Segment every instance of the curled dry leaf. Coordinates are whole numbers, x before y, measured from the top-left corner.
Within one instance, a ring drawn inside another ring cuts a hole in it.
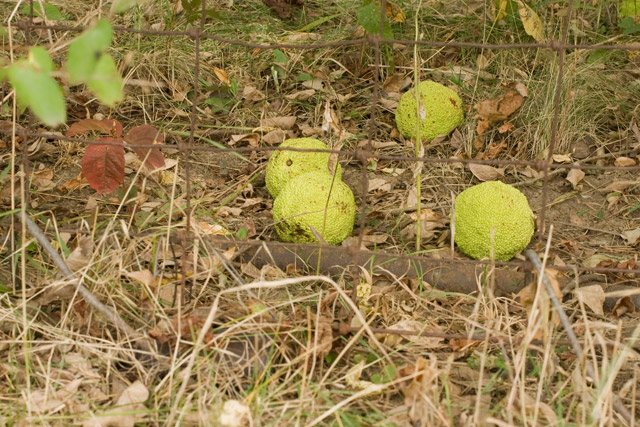
[[[615,159],[614,165],[618,167],[629,167],[637,165],[635,159],[627,157],[619,157]]]
[[[568,154],[553,154],[552,156],[552,160],[557,163],[571,163],[573,162],[572,157],[570,153],[566,153]]]
[[[389,327],[389,329],[413,332],[419,332],[428,334],[429,332],[436,333],[443,333],[442,329],[436,325],[426,325],[425,322],[421,322],[416,320],[407,319],[399,322]],[[415,344],[417,344],[425,348],[436,348],[440,347],[444,339],[440,337],[420,336],[411,334],[401,335],[390,334],[384,337],[384,342],[387,342],[388,336],[393,341],[395,337],[401,337]]]
[[[385,193],[390,191],[391,189],[391,185],[387,179],[381,178],[375,178],[368,181],[368,190],[369,192],[373,192],[377,191]]]
[[[495,98],[482,101],[473,106],[477,113],[474,118],[479,119],[477,126],[477,133],[481,135],[488,131],[493,124],[504,120],[511,116],[517,110],[521,107],[524,99],[522,95],[513,89],[508,89],[506,92]]]
[[[214,66],[213,69],[214,73],[220,82],[228,86],[231,86],[231,82],[228,73],[224,70]]]
[[[496,168],[489,165],[481,164],[470,163],[468,166],[473,175],[481,181],[491,181],[495,180],[499,177],[504,175],[505,168]]]
[[[592,285],[590,286],[580,287],[574,290],[574,292],[578,299],[588,307],[595,313],[600,315],[604,315],[603,306],[606,298],[605,293],[601,285]]]
[[[585,177],[585,173],[580,169],[570,169],[565,179],[571,183],[573,188],[575,189],[578,183]]]
[[[252,102],[257,102],[265,99],[266,97],[263,93],[256,89],[255,87],[249,85],[244,87],[242,95],[245,100]]]
[[[68,267],[73,271],[77,271],[83,268],[89,264],[94,248],[94,244],[91,238],[86,236],[78,236],[78,245],[69,255],[66,260]]]
[[[628,245],[635,245],[638,241],[640,238],[640,227],[638,228],[624,231],[621,235],[625,240]]]
[[[640,184],[640,181],[637,181],[626,180],[622,181],[616,181],[608,185],[603,189],[599,190],[601,191],[606,192],[621,192],[625,190],[630,186]]]
[[[315,95],[316,91],[317,90],[311,89],[306,89],[308,90],[304,90],[292,93],[285,96],[286,99],[291,100],[296,100],[303,101],[308,99]]]

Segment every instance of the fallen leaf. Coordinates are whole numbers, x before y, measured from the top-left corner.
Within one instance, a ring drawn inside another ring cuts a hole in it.
[[[519,94],[523,97],[527,97],[528,95],[528,90],[526,86],[523,83],[519,82],[517,83],[516,83],[514,87]]]
[[[634,181],[627,180],[623,181],[616,181],[611,183],[604,188],[599,191],[606,192],[621,192],[628,188],[630,186],[640,184],[640,181]]]
[[[278,128],[284,130],[291,130],[294,126],[297,118],[294,116],[280,116],[278,117],[268,118],[260,120],[260,126],[263,127]]]
[[[633,166],[637,165],[635,159],[627,157],[619,157],[615,159],[614,165],[618,167],[627,167]]]
[[[638,241],[640,238],[640,228],[636,228],[636,229],[624,231],[621,235],[626,241],[628,245],[635,245]]]
[[[253,425],[251,418],[251,413],[248,406],[236,400],[227,400],[224,404],[221,412],[219,418],[220,425],[223,427],[242,427],[248,425]]]
[[[487,131],[493,124],[506,119],[512,115],[517,110],[521,107],[524,97],[515,90],[509,88],[506,92],[495,98],[482,101],[472,106],[478,113],[473,117],[479,120],[477,126],[477,132],[480,136]]]
[[[73,271],[77,271],[83,268],[89,264],[94,248],[94,244],[91,238],[87,236],[79,236],[77,240],[78,240],[78,245],[69,255],[65,260],[68,267]]]
[[[315,95],[316,91],[316,90],[312,89],[309,89],[305,90],[299,91],[289,94],[284,97],[289,100],[296,100],[303,101],[308,99]]]
[[[265,99],[266,97],[263,93],[256,89],[255,87],[249,85],[244,87],[242,96],[246,100],[252,102],[257,102]]]
[[[585,177],[585,173],[580,169],[570,169],[565,179],[571,183],[573,188],[575,189],[578,183]]]
[[[397,23],[402,23],[406,21],[406,17],[404,13],[399,5],[389,0],[386,0],[386,8],[385,12],[390,21]]]
[[[588,307],[595,313],[600,315],[604,315],[604,309],[603,311],[604,302],[606,298],[605,293],[601,285],[592,285],[590,286],[580,287],[574,290],[574,292],[578,299]]]
[[[405,319],[388,327],[390,328],[388,329],[412,332],[428,332],[443,333],[443,330],[436,325],[427,325],[423,322],[409,319]],[[431,349],[440,347],[444,339],[445,338],[438,337],[420,336],[409,334],[405,335],[397,334],[408,341],[419,345],[425,348],[429,348]],[[386,336],[398,336],[395,334],[389,334]]]
[[[403,89],[405,82],[405,75],[402,73],[394,73],[394,74],[386,78],[383,84],[383,90],[388,93],[399,93]]]
[[[65,135],[68,137],[72,137],[84,133],[91,131],[97,131],[108,134],[115,137],[120,137],[123,130],[122,124],[118,120],[106,119],[101,120],[95,119],[83,119],[70,126]]]
[[[468,166],[473,175],[481,181],[491,181],[495,180],[499,177],[504,175],[505,168],[496,168],[489,165],[481,164],[470,163]]]
[[[31,183],[39,190],[43,190],[51,187],[53,183],[52,179],[54,175],[53,170],[46,168],[33,173],[31,179]]]
[[[352,388],[357,390],[361,390],[365,391],[364,395],[377,393],[383,390],[385,386],[381,384],[375,384],[369,381],[361,380],[360,378],[366,364],[365,360],[361,360],[358,364],[354,366],[349,370],[345,376],[345,381],[348,386]]]
[[[82,169],[82,173],[92,187],[100,194],[107,194],[113,192],[124,180],[125,167],[124,148],[120,145],[114,145],[92,144],[87,147],[81,161]],[[111,138],[101,138],[97,142],[121,142],[121,139]]]
[[[220,82],[228,86],[231,86],[231,81],[230,81],[228,73],[222,69],[219,68],[214,66],[213,69],[214,73]]]
[[[126,276],[133,279],[138,281],[147,287],[152,289],[156,287],[157,283],[151,271],[147,269],[136,271],[130,272],[126,272]]]
[[[505,123],[501,125],[498,129],[499,134],[503,134],[513,130],[514,126],[513,123],[509,122],[505,122]]]
[[[572,154],[553,154],[552,156],[552,160],[557,163],[572,163],[573,161],[571,155]]]
[[[287,134],[282,129],[278,129],[269,132],[262,136],[261,140],[267,144],[272,146],[274,145],[278,145],[287,139]]]
[[[231,141],[229,141],[229,145],[232,146],[239,142],[243,141],[248,142],[250,146],[256,147],[259,145],[260,137],[259,133],[251,133],[249,134],[231,135]]]
[[[545,42],[546,40],[544,33],[543,23],[541,19],[533,9],[521,0],[516,0],[519,15],[526,33],[533,37],[537,41],[541,43]]]
[[[162,144],[164,141],[164,135],[154,127],[150,125],[142,125],[131,128],[125,136],[124,140],[140,159],[145,161],[144,166],[152,170],[165,167],[165,160],[161,152],[158,148],[148,147],[140,147],[136,145]]]
[[[377,191],[385,193],[390,191],[391,189],[391,184],[386,179],[382,178],[373,178],[368,181],[368,188],[369,192],[373,192]]]
[[[59,411],[64,408],[66,404],[70,401],[73,395],[78,389],[83,380],[79,379],[75,379],[66,384],[64,387],[54,392],[43,390],[36,390],[26,397],[29,410],[39,414],[43,413],[47,413],[51,414]]]
[[[138,419],[142,419],[147,408],[142,404],[149,398],[149,392],[142,382],[138,380],[125,389],[121,394],[115,404],[116,408],[105,412],[97,417],[87,419],[83,424],[83,427],[107,427],[111,426],[126,427],[133,427]]]

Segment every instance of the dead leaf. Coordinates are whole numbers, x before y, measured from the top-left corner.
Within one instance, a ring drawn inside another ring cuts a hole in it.
[[[573,225],[580,227],[586,227],[586,221],[575,212],[571,210],[570,217],[570,223]]]
[[[328,132],[331,128],[336,134],[340,135],[341,131],[340,122],[333,108],[331,108],[329,101],[326,101],[323,116],[323,121],[322,128],[324,132]]]
[[[81,173],[74,178],[66,182],[58,187],[59,190],[63,190],[69,192],[73,191],[78,189],[89,185],[88,182]]]
[[[505,168],[496,168],[489,165],[481,164],[470,163],[468,166],[473,175],[481,181],[491,181],[496,180],[499,176],[504,176]]]
[[[389,19],[391,21],[395,23],[402,23],[406,21],[406,17],[404,13],[399,5],[389,0],[386,0],[386,15]]]
[[[123,391],[115,404],[116,408],[103,413],[103,415],[88,419],[83,423],[83,427],[106,427],[110,426],[127,427],[133,427],[137,420],[145,417],[146,407],[142,404],[149,398],[149,392],[142,382],[136,381]]]
[[[360,378],[366,364],[365,360],[361,360],[358,364],[354,366],[349,370],[345,376],[345,381],[348,386],[356,390],[361,390],[365,391],[364,395],[378,393],[383,390],[385,386],[381,384],[375,384],[369,381],[361,380]]]
[[[316,90],[312,89],[309,89],[305,90],[299,91],[289,94],[284,97],[289,100],[294,100],[303,101],[308,99],[315,95],[316,91]]]
[[[373,192],[377,191],[385,193],[390,191],[391,189],[391,184],[386,179],[382,178],[374,178],[369,180],[368,184],[368,188],[369,192]]]
[[[224,404],[221,412],[219,418],[220,425],[223,427],[242,427],[248,425],[250,426],[254,424],[251,420],[251,412],[248,406],[236,400],[227,400]]]
[[[154,277],[152,272],[147,269],[138,271],[128,272],[127,271],[126,276],[138,281],[144,285],[152,289],[157,285],[156,279]]]
[[[77,271],[83,268],[89,264],[91,257],[93,252],[94,246],[93,242],[91,238],[86,236],[79,236],[77,240],[78,241],[78,245],[69,255],[66,259],[66,263],[72,271]]]
[[[476,65],[479,70],[482,70],[488,67],[489,63],[489,59],[484,55],[480,53],[476,59]]]
[[[386,78],[383,84],[383,90],[388,93],[397,93],[401,92],[404,87],[405,81],[405,75],[402,73],[394,73],[394,74]]]
[[[389,326],[389,329],[413,332],[428,332],[443,333],[442,329],[436,325],[425,325],[425,323],[416,320],[406,319]],[[440,347],[444,339],[439,337],[420,336],[409,334],[405,335],[399,334],[387,334],[383,340],[383,342],[387,343],[387,337],[395,337],[399,336],[411,342],[419,345],[425,348],[429,348],[431,349]]]
[[[636,308],[635,304],[630,297],[626,296],[619,299],[616,302],[612,310],[613,315],[617,318],[619,318],[625,314],[635,312]]]
[[[572,163],[573,161],[571,155],[572,154],[553,154],[552,157],[553,161],[557,163]]]
[[[267,144],[272,146],[277,145],[283,142],[287,138],[287,134],[282,130],[278,129],[269,132],[262,136],[261,140]]]
[[[513,89],[508,89],[506,92],[492,99],[482,101],[473,106],[478,113],[472,118],[479,119],[477,126],[477,133],[480,135],[484,134],[493,124],[506,119],[521,107],[524,99],[522,95]]]
[[[541,43],[545,42],[546,40],[544,33],[543,23],[541,19],[533,9],[521,0],[516,0],[518,7],[518,12],[526,33],[533,37],[537,41]]]
[[[245,141],[249,143],[250,146],[256,147],[259,145],[260,137],[259,133],[250,133],[252,134],[231,135],[231,141],[229,141],[229,145],[232,146],[239,142]]]
[[[514,126],[513,123],[509,122],[505,122],[498,128],[498,132],[501,134],[503,134],[513,130]]]
[[[314,352],[319,358],[323,358],[331,351],[333,344],[333,340],[332,319],[321,316],[316,324],[316,334],[315,341]]]
[[[606,298],[605,293],[601,285],[592,285],[590,286],[580,287],[574,290],[574,292],[578,299],[588,307],[595,313],[600,315],[604,315],[603,305]]]
[[[640,184],[640,181],[635,181],[625,180],[623,181],[617,181],[613,182],[608,185],[603,189],[599,191],[606,192],[622,192],[630,186]]]
[[[635,245],[638,241],[640,238],[640,227],[638,228],[624,231],[621,235],[626,241],[628,245]]]
[[[290,130],[294,127],[296,120],[296,116],[279,116],[277,117],[268,118],[260,120],[260,126],[263,127],[276,128],[284,130]]]
[[[46,413],[51,414],[59,411],[66,406],[77,391],[82,381],[81,379],[75,379],[66,384],[64,387],[56,391],[36,390],[26,397],[29,410],[39,414]]]
[[[570,169],[565,179],[571,183],[573,188],[575,189],[578,183],[585,177],[585,173],[580,169]]]
[[[528,95],[528,90],[526,86],[523,83],[519,82],[517,83],[516,83],[514,87],[519,94],[523,97],[527,97]]]
[[[43,169],[33,173],[31,180],[32,184],[39,190],[44,190],[52,186],[52,179],[54,174],[52,169],[43,168]]]
[[[214,66],[213,69],[214,73],[220,82],[228,86],[231,86],[231,81],[230,81],[228,73],[222,69],[219,68]]]
[[[618,167],[627,167],[633,166],[637,165],[635,159],[627,157],[619,157],[615,159],[614,165]]]
[[[255,87],[249,85],[244,87],[242,96],[246,100],[252,102],[257,102],[265,99],[266,98],[264,94],[255,88]]]

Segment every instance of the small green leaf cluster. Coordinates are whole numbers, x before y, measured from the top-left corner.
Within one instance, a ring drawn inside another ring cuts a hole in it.
[[[6,78],[15,91],[21,111],[28,107],[45,125],[56,126],[66,121],[66,107],[64,99],[64,92],[55,78],[56,67],[47,50],[39,46],[33,46],[29,51],[27,58],[17,60],[0,70],[0,81]],[[86,84],[102,103],[112,106],[123,98],[122,79],[112,58],[106,51],[113,41],[113,29],[108,20],[102,19],[79,35],[69,46],[66,65],[70,85]]]

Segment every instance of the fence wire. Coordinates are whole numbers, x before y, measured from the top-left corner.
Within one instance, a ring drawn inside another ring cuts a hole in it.
[[[493,262],[484,260],[444,258],[362,249],[367,217],[370,207],[367,198],[369,183],[367,172],[367,159],[374,158],[393,161],[416,162],[430,165],[435,163],[528,166],[542,173],[542,178],[536,178],[530,181],[542,181],[537,240],[544,243],[548,229],[547,224],[550,175],[554,169],[573,169],[607,171],[640,171],[640,166],[605,166],[593,164],[574,164],[554,163],[553,159],[558,139],[560,119],[562,115],[562,90],[566,52],[577,50],[605,50],[640,51],[640,44],[576,44],[567,42],[573,2],[567,2],[567,11],[562,25],[560,39],[546,42],[501,44],[429,40],[386,39],[382,36],[386,18],[387,0],[381,0],[380,33],[350,40],[310,43],[282,43],[264,44],[223,37],[205,32],[207,2],[203,1],[198,26],[187,31],[168,31],[114,26],[114,32],[127,32],[152,37],[189,37],[195,46],[189,131],[187,141],[176,144],[135,144],[140,148],[165,148],[178,149],[183,167],[183,178],[185,183],[186,229],[179,233],[181,244],[185,247],[196,238],[191,232],[191,223],[193,210],[192,179],[192,156],[197,152],[230,153],[243,153],[285,150],[300,151],[320,151],[266,146],[254,147],[229,147],[225,148],[196,145],[195,135],[198,122],[197,105],[201,67],[201,44],[203,40],[212,40],[224,45],[263,50],[285,49],[308,50],[343,47],[368,47],[373,49],[372,95],[369,113],[367,145],[353,150],[324,150],[338,155],[342,158],[350,158],[360,163],[361,187],[360,219],[357,225],[358,240],[353,244],[339,247],[307,243],[288,243],[260,240],[235,240],[228,237],[211,237],[216,244],[243,247],[286,248],[292,251],[322,249],[340,251],[356,265],[359,257],[384,257],[451,267],[466,264],[481,266],[491,265],[520,267],[527,271],[532,271],[532,266],[526,261]],[[453,47],[497,50],[506,49],[546,49],[556,54],[557,72],[553,97],[553,112],[548,151],[544,160],[538,161],[468,159],[388,155],[376,153],[371,144],[377,129],[376,122],[381,95],[381,45],[398,45],[437,48]],[[30,41],[29,34],[36,30],[79,32],[86,30],[85,26],[50,25],[46,23],[36,23],[33,16],[34,2],[30,0],[32,14],[30,18],[16,22],[15,27],[25,33],[25,40]],[[123,144],[79,138],[69,138],[52,133],[32,132],[28,129],[22,129],[24,170],[28,170],[29,154],[26,150],[27,139],[41,138],[80,142],[85,144],[118,145]],[[557,270],[570,272],[619,273],[634,276],[640,275],[640,268],[595,267],[552,265]],[[187,251],[183,251],[182,268],[187,264]],[[182,274],[183,286],[186,275]],[[515,182],[516,186],[526,184]]]

